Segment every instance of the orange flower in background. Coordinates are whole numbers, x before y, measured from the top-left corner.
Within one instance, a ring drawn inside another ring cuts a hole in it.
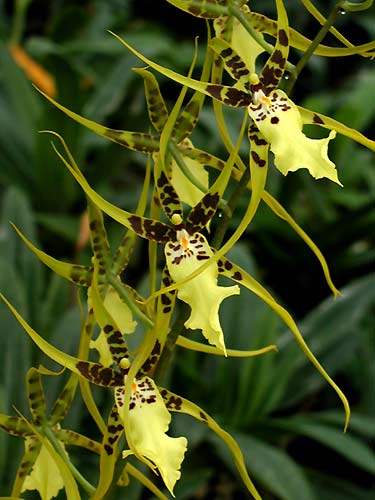
[[[17,64],[25,73],[29,80],[35,84],[39,88],[43,90],[49,97],[56,97],[56,88],[55,79],[38,63],[34,60],[25,52],[23,48],[16,44],[9,47],[11,53],[14,60]]]

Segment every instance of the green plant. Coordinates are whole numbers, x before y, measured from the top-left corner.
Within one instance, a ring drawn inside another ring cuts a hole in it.
[[[305,167],[314,178],[325,177],[340,185],[335,165],[327,156],[328,141],[338,132],[374,151],[374,143],[362,134],[325,115],[295,105],[289,96],[300,72],[313,53],[334,56],[353,54],[372,56],[373,43],[352,47],[338,32],[332,31],[347,47],[334,49],[319,44],[341,12],[368,8],[372,2],[337,2],[316,38],[311,42],[289,27],[284,2],[276,0],[277,22],[249,10],[244,2],[177,0],[169,2],[199,17],[214,19],[215,38],[210,33],[200,79],[192,79],[197,53],[186,78],[155,63],[118,38],[130,50],[152,68],[185,86],[169,112],[154,75],[146,69],[135,70],[144,82],[150,120],[156,132],[130,132],[102,126],[74,112],[45,95],[59,110],[94,132],[126,148],[147,154],[143,185],[138,192],[138,205],[133,211],[125,210],[101,196],[87,181],[61,135],[49,132],[60,141],[52,146],[61,161],[86,194],[92,257],[84,264],[71,264],[55,259],[34,245],[35,237],[32,217],[26,230],[16,232],[41,261],[59,275],[84,289],[73,312],[81,318],[79,345],[57,348],[54,336],[58,316],[66,321],[60,299],[69,300],[59,280],[50,284],[53,293],[43,297],[40,263],[29,264],[25,248],[17,257],[24,272],[34,269],[36,278],[32,282],[29,275],[9,295],[16,308],[2,295],[4,301],[39,349],[50,358],[73,373],[48,418],[39,374],[57,380],[61,377],[43,367],[28,370],[28,395],[32,419],[1,414],[0,424],[8,433],[26,437],[26,451],[11,494],[18,497],[24,489],[38,489],[43,498],[51,498],[57,491],[43,491],[35,479],[38,469],[45,473],[47,456],[56,466],[44,484],[45,488],[51,480],[71,498],[80,498],[78,486],[93,498],[109,498],[116,494],[116,486],[127,487],[132,476],[161,499],[166,496],[146,475],[141,463],[158,472],[172,495],[187,446],[186,437],[171,438],[167,433],[172,411],[189,415],[215,432],[221,441],[212,443],[222,461],[237,469],[249,494],[258,499],[271,492],[279,498],[314,498],[314,488],[309,485],[307,476],[314,477],[314,471],[303,472],[285,453],[273,445],[292,441],[290,435],[305,435],[331,447],[368,472],[370,457],[368,448],[353,437],[343,437],[337,429],[337,413],[317,412],[308,418],[302,415],[282,417],[276,413],[300,404],[312,390],[321,389],[324,380],[330,384],[343,403],[346,412],[344,430],[348,426],[350,411],[345,395],[331,377],[337,366],[337,353],[332,356],[332,343],[339,342],[342,356],[350,352],[350,328],[362,328],[373,290],[373,281],[367,278],[347,289],[347,298],[311,313],[303,322],[305,337],[289,312],[249,273],[250,264],[240,241],[263,201],[280,218],[286,220],[318,258],[330,289],[337,295],[323,254],[277,200],[265,188],[268,172],[268,150],[272,150],[275,166],[284,174]],[[205,94],[214,98],[214,111],[227,159],[223,160],[195,146],[189,138],[198,121]],[[78,385],[88,413],[96,424],[95,438],[62,431],[58,423],[69,409],[82,408],[82,403],[72,403]],[[138,235],[148,241],[148,286],[135,290],[126,278]],[[224,298],[239,294],[239,284],[259,297],[252,305],[253,323],[251,342],[245,336],[240,350],[229,349],[226,345],[231,336],[250,327],[235,311],[254,300],[241,296],[222,303]],[[92,485],[71,462],[62,443],[80,445],[100,455]],[[201,383],[198,390],[189,391],[196,402],[211,400],[202,407],[159,385],[165,377],[179,393],[179,380],[187,377],[187,386],[198,385],[200,371],[217,374],[208,387]],[[224,107],[245,108],[235,146],[227,130]],[[230,377],[238,388],[221,404],[220,425],[205,411],[210,404],[215,413],[222,382]],[[278,356],[266,352],[274,350],[280,320],[291,330],[304,357],[282,335]],[[9,193],[7,213],[28,213],[27,202],[17,190]],[[331,129],[328,139],[309,139],[302,131],[302,122]],[[128,229],[120,240],[107,234],[103,212]],[[114,389],[114,400],[101,408],[100,397],[94,385]],[[249,167],[239,155],[249,117]],[[295,67],[287,60],[290,45],[307,50]],[[211,346],[188,338],[187,328],[200,330]],[[26,371],[34,356],[29,343],[22,343],[28,354],[22,360]],[[5,273],[16,275],[17,264],[9,254]],[[222,85],[223,69],[236,81],[235,85]],[[219,274],[237,283],[229,287],[217,282]],[[331,322],[336,334],[326,339],[322,332]],[[176,345],[187,351],[171,364]],[[355,426],[368,425],[366,417],[354,415]],[[236,252],[241,266],[225,257],[229,251]],[[189,350],[213,355],[205,369],[202,356]],[[262,489],[255,487],[245,467],[252,470]],[[258,55],[271,53],[259,71]],[[228,357],[242,358],[260,356],[254,360],[229,362]],[[196,484],[213,476],[209,466]],[[155,243],[165,243],[164,257],[158,253]],[[264,32],[276,38],[274,46],[265,41]],[[311,350],[305,341],[314,334],[315,349]],[[222,323],[231,322],[222,328],[219,319],[219,307],[224,309]],[[284,484],[289,472],[295,476],[295,483]],[[213,439],[204,433],[194,445]],[[245,455],[231,435],[220,426],[231,429]],[[357,306],[352,317],[346,301]],[[293,382],[298,374],[308,385]],[[189,495],[182,485],[178,498]],[[202,234],[210,228],[210,244]],[[240,221],[231,228],[234,213]],[[189,86],[196,91],[186,100]],[[227,229],[232,229],[229,238],[223,243]],[[255,450],[258,460],[251,458],[250,450]],[[137,462],[129,461],[129,455],[135,455]],[[282,80],[286,70],[290,79]]]

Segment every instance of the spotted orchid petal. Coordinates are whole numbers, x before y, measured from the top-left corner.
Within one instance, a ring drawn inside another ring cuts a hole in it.
[[[192,402],[175,394],[164,388],[160,387],[160,393],[165,402],[167,408],[172,412],[183,413],[191,416],[209,427],[225,444],[233,457],[235,465],[246,487],[254,500],[262,500],[262,498],[256,489],[249,476],[247,471],[242,452],[237,443],[231,435],[219,426],[215,420],[200,407]]]
[[[129,415],[126,424],[132,436],[132,441],[139,454],[152,462],[159,471],[169,491],[173,494],[173,489],[181,474],[180,469],[187,447],[187,439],[183,437],[173,438],[167,435],[171,416],[153,380],[148,377],[144,377],[133,381]],[[120,417],[124,420],[124,387],[115,389],[115,397]],[[122,452],[124,458],[131,454],[131,450]]]
[[[177,296],[191,307],[191,315],[185,323],[186,328],[195,329],[201,329],[204,336],[207,340],[225,353],[226,351],[223,332],[220,324],[218,312],[221,302],[227,297],[241,293],[238,286],[222,287],[217,285],[218,270],[216,262],[211,264],[194,278],[179,286],[177,290]],[[165,252],[168,269],[173,280],[179,283],[199,268],[204,260],[208,259],[214,254],[205,237],[199,233],[189,234],[184,228],[177,232],[177,242],[168,242],[165,247]]]
[[[302,119],[298,109],[282,90],[274,90],[267,97],[261,89],[254,92],[253,103],[249,105],[248,110],[249,114],[256,124],[259,130],[270,144],[270,148],[275,156],[275,164],[279,171],[285,175],[291,171],[295,171],[301,168],[307,168],[312,176],[317,179],[325,177],[341,185],[334,163],[328,159],[328,142],[335,137],[336,133],[332,130],[327,138],[321,139],[309,139],[302,131]]]
[[[328,46],[323,44],[319,44],[314,51],[315,55],[323,56],[327,57],[350,56],[355,54],[359,54],[369,58],[375,54],[372,52],[375,48],[375,41],[373,41],[359,45],[353,45],[347,40],[343,38],[333,26],[330,31],[330,32],[336,36],[347,47],[340,47]],[[248,21],[258,33],[266,33],[274,37],[277,37],[277,23],[276,21],[256,12],[249,11],[245,15]],[[312,42],[312,41],[296,30],[289,26],[290,46],[299,50],[305,52]],[[322,23],[324,25],[325,18]]]

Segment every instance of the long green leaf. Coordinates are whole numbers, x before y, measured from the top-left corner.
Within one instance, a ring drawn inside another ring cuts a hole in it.
[[[281,420],[273,420],[271,425],[282,429],[306,436],[334,450],[353,464],[372,474],[375,472],[374,454],[371,449],[357,438],[349,433],[343,434],[341,430],[334,428],[334,427],[311,421],[308,417],[297,416]]]
[[[243,451],[246,465],[251,470],[252,474],[267,490],[283,500],[316,500],[312,489],[302,469],[283,451],[275,447],[249,435],[241,433],[231,433]],[[216,440],[214,443],[220,457],[229,467],[233,469],[233,463],[225,449],[221,443]]]

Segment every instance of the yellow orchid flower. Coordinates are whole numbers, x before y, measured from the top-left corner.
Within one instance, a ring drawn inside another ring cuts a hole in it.
[[[337,175],[335,165],[328,157],[328,142],[336,136],[336,131],[331,131],[325,139],[309,139],[302,131],[303,124],[300,112],[297,107],[282,90],[278,89],[266,95],[260,85],[258,76],[253,74],[250,78],[252,84],[256,89],[253,94],[252,102],[248,107],[248,112],[258,128],[270,145],[271,150],[275,156],[275,165],[281,173],[285,175],[290,171],[295,171],[302,168],[307,168],[312,176],[317,179],[325,177],[341,185]]]
[[[131,433],[133,442],[139,454],[152,461],[160,473],[166,486],[172,495],[175,484],[181,475],[180,469],[187,447],[187,439],[183,437],[173,438],[167,435],[171,416],[153,380],[148,377],[133,380],[129,416],[125,423],[124,412],[124,397],[125,391],[124,387],[115,388],[115,399],[120,417]],[[130,449],[122,452],[124,459],[133,453]]]
[[[38,456],[30,473],[24,481],[21,493],[28,490],[37,490],[39,493],[42,500],[49,500],[57,496],[60,490],[64,488],[64,480],[58,467],[44,444],[41,447],[41,448]],[[25,446],[27,446],[27,441],[31,438],[26,438]],[[59,444],[63,447],[62,443]]]
[[[213,263],[197,276],[191,280],[180,285],[177,290],[177,296],[191,307],[191,315],[185,323],[186,328],[195,329],[201,329],[204,336],[209,342],[226,353],[224,338],[218,315],[219,306],[224,299],[232,295],[238,295],[240,291],[238,285],[227,287],[221,287],[217,285],[218,271],[217,263]],[[168,270],[174,282],[180,282],[190,275],[202,265],[203,261],[208,259],[214,254],[205,237],[196,231],[191,236],[185,228],[176,229],[176,242],[166,242],[165,253]],[[171,220],[177,225],[182,225],[182,218],[176,214]]]

